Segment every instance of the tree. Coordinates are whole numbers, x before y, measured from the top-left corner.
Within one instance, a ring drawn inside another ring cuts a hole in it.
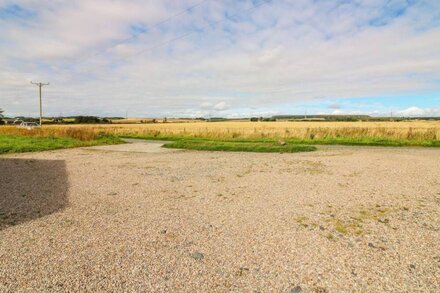
[[[106,119],[107,118],[102,119],[98,117],[94,116],[76,116],[75,119],[75,123],[78,124],[93,124],[106,123],[110,123],[110,120]]]
[[[4,124],[3,117],[4,117],[3,114],[4,111],[0,108],[0,125]]]

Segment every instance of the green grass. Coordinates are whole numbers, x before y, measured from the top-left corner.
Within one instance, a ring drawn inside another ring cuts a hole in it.
[[[383,138],[373,137],[359,137],[355,138],[345,137],[327,137],[329,138],[311,139],[296,139],[292,138],[284,139],[289,145],[341,145],[364,146],[377,146],[400,147],[404,146],[433,147],[440,147],[440,140],[422,140],[400,139]],[[122,137],[153,140],[164,140],[176,142],[180,141],[183,142],[219,142],[224,143],[228,142],[235,143],[277,143],[277,138],[230,138],[226,139],[186,136],[174,136],[152,135],[132,135]]]
[[[240,142],[218,141],[209,141],[180,140],[164,145],[164,147],[168,148],[189,149],[196,150],[219,151],[251,152],[272,152],[283,153],[306,152],[313,151],[317,149],[312,146],[300,145],[291,145],[293,144],[280,145],[273,142]]]
[[[33,137],[10,135],[0,135],[0,154],[13,153],[32,152],[69,148],[110,144],[117,144],[122,142],[119,138],[110,136],[103,136],[95,140],[89,141],[83,141],[67,137]]]

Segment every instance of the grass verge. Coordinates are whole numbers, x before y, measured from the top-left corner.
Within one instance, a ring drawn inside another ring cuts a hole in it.
[[[69,148],[110,144],[118,144],[123,142],[118,137],[110,136],[102,136],[92,140],[85,141],[69,137],[42,137],[34,136],[36,137],[13,135],[0,135],[0,154],[13,153],[32,152]]]
[[[440,140],[421,140],[401,139],[387,138],[365,137],[327,137],[329,138],[311,139],[302,139],[288,138],[283,140],[290,145],[341,145],[364,146],[377,146],[400,147],[405,146],[410,147],[414,146],[421,147],[440,147]],[[189,142],[193,143],[198,142],[227,143],[225,142],[238,143],[271,143],[273,144],[277,142],[277,139],[271,138],[245,138],[223,139],[187,136],[179,136],[147,135],[149,136],[141,135],[131,135],[129,136],[122,136],[128,138],[132,138],[152,140],[164,140],[176,142]]]
[[[284,145],[276,144],[272,142],[240,142],[218,141],[201,141],[183,140],[178,140],[163,146],[167,148],[189,149],[196,150],[219,151],[251,152],[265,152],[269,153],[272,152],[283,153],[306,152],[315,151],[317,147],[302,145],[296,145],[288,144]]]

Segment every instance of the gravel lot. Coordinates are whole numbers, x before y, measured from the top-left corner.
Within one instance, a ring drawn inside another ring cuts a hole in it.
[[[0,292],[292,292],[440,292],[440,149],[328,147],[313,153],[279,154],[202,152],[188,151],[141,152],[138,145],[135,152],[120,152],[107,149],[75,149],[29,154],[0,156]]]

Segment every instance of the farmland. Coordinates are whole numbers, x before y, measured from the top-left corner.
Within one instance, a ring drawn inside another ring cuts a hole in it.
[[[401,291],[438,291],[439,212],[439,135],[439,123],[432,121],[400,122],[221,122],[82,125],[44,125],[42,129],[29,130],[4,126],[0,127],[0,179],[0,190],[8,190],[0,199],[0,256],[0,291],[21,291],[29,287],[36,291],[98,291],[103,288],[108,291],[192,292],[197,291],[257,291],[298,292],[298,288],[306,292],[333,292],[357,290],[362,292]],[[388,147],[325,146],[321,144],[381,145]],[[119,145],[122,137],[143,138]],[[163,147],[159,139],[172,141]],[[426,146],[400,148],[391,146]],[[36,151],[62,149],[51,152]]]
[[[440,140],[440,121],[413,121],[409,122],[223,122],[171,123],[143,124],[122,124],[118,125],[112,124],[92,126],[86,127],[96,132],[104,132],[108,134],[121,135],[153,136],[170,137],[176,136],[185,137],[200,137],[214,139],[241,138],[271,138],[316,139],[341,137],[348,138],[353,138],[370,137],[391,139],[422,140]],[[70,126],[48,126],[48,129],[83,128],[86,126],[81,125],[74,125]]]
[[[440,121],[406,121],[404,122],[214,122],[183,122],[142,124],[64,125],[45,125],[42,129],[28,130],[7,126],[0,127],[0,136],[8,136],[33,137],[33,139],[54,138],[70,138],[76,140],[76,143],[70,143],[66,146],[83,146],[89,144],[99,144],[118,143],[118,137],[140,138],[145,139],[179,141],[171,145],[171,147],[205,150],[254,151],[274,151],[287,152],[302,150],[296,145],[316,145],[325,144],[387,146],[422,146],[435,147],[440,146]],[[284,148],[278,145],[279,140],[283,142]],[[37,150],[44,150],[43,146]]]
[[[440,292],[440,0],[358,0],[354,1],[280,0],[201,0],[4,1],[0,4],[0,292],[129,292],[236,293]]]

